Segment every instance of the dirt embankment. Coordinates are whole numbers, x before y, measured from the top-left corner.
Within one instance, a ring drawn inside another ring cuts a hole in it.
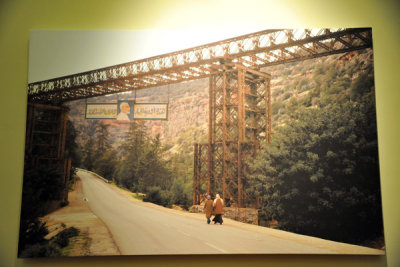
[[[67,227],[74,227],[80,230],[79,236],[70,239],[70,245],[62,250],[62,254],[65,256],[114,255],[120,255],[120,252],[111,235],[108,229],[105,225],[96,215],[92,213],[89,207],[82,191],[81,181],[77,177],[74,190],[70,192],[68,197],[69,205],[51,213],[42,218],[46,223],[49,233],[45,238],[51,238]]]

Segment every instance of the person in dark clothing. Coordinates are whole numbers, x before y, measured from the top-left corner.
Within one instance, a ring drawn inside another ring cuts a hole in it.
[[[204,207],[205,214],[207,219],[207,223],[210,224],[210,219],[212,214],[213,208],[213,199],[212,201],[210,196],[209,194],[206,198],[206,201]]]

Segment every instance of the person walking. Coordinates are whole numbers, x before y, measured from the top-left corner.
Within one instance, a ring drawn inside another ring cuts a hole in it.
[[[223,221],[222,216],[224,213],[224,204],[223,199],[221,199],[219,194],[216,194],[216,197],[213,203],[214,210],[215,216],[213,219],[214,223],[214,224],[219,223],[222,225]]]
[[[212,201],[210,195],[207,195],[206,200],[204,207],[205,214],[207,219],[207,224],[210,224],[210,219],[212,214],[213,206],[213,199]]]

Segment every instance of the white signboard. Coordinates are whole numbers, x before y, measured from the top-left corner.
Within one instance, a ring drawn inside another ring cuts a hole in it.
[[[88,119],[116,119],[117,115],[117,103],[87,103],[86,106],[86,111],[85,118]]]
[[[167,120],[168,118],[168,104],[166,103],[135,103],[134,106],[133,118],[136,120]]]

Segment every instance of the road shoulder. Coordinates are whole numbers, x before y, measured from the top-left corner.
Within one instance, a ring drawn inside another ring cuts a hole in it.
[[[74,186],[74,190],[70,192],[68,196],[69,204],[43,217],[42,220],[46,222],[49,234],[45,237],[49,239],[64,229],[70,227],[74,227],[80,230],[79,236],[71,239],[70,244],[62,253],[66,256],[89,256],[94,255],[98,256],[113,255],[119,255],[121,254],[113,239],[111,234],[106,226],[90,209],[84,197],[80,180],[78,176]]]

